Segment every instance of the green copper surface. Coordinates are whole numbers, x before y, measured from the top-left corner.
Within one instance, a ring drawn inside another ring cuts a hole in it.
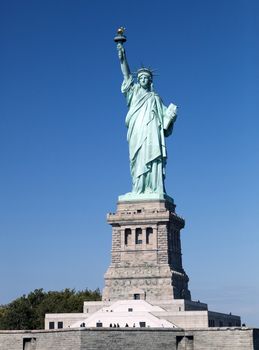
[[[135,200],[138,198],[147,199],[165,199],[166,193],[164,183],[167,154],[165,138],[171,135],[177,115],[177,108],[173,103],[166,107],[163,103],[160,97],[153,89],[153,75],[151,69],[143,67],[137,71],[137,81],[135,81],[130,71],[126,57],[126,53],[122,43],[117,43],[118,54],[124,79],[122,85],[121,90],[126,99],[128,110],[126,117],[126,125],[128,129],[127,138],[129,145],[130,168],[132,180],[132,192],[118,198],[121,200]]]

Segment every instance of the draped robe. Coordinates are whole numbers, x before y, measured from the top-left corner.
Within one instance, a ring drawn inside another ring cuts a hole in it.
[[[132,75],[128,79],[124,79],[121,89],[126,98],[127,104],[129,109],[126,118],[126,125],[128,129],[127,138],[129,145],[130,168],[131,172],[133,186],[132,193],[157,193],[161,194],[165,193],[164,183],[166,159],[167,157],[166,151],[165,136],[169,136],[172,132],[173,124],[176,118],[176,113],[167,113],[167,108],[163,103],[160,97],[154,91],[145,91],[139,84],[135,84]]]

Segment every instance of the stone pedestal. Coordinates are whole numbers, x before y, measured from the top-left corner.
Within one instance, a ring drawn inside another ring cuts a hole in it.
[[[174,203],[166,200],[147,200],[143,201],[119,201],[116,213],[107,214],[107,221],[112,227],[112,259],[111,264],[105,275],[105,287],[103,291],[103,300],[108,300],[112,301],[130,299],[141,299],[153,302],[165,300],[180,299],[191,299],[190,291],[188,289],[188,278],[182,266],[181,249],[180,231],[185,225],[184,219],[176,215]]]

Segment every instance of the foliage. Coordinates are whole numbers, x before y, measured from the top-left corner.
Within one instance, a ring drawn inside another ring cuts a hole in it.
[[[9,304],[0,306],[0,329],[5,330],[7,329],[12,330],[22,329],[20,330],[35,329],[40,329],[44,328],[44,318],[46,313],[58,313],[83,312],[83,301],[93,301],[102,299],[99,289],[93,291],[86,289],[82,291],[76,291],[73,289],[65,289],[61,291],[54,291],[44,292],[43,289],[35,289],[33,292],[16,299]]]

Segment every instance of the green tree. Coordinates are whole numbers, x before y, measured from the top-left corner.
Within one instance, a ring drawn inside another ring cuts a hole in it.
[[[54,291],[44,292],[43,289],[37,289],[28,294],[16,299],[9,304],[0,306],[0,329],[8,329],[12,330],[19,329],[23,330],[30,329],[40,329],[44,328],[44,318],[46,313],[58,313],[83,312],[83,301],[93,301],[102,299],[99,289],[93,291],[86,289],[82,291],[76,291],[73,289],[65,289],[61,291]]]

